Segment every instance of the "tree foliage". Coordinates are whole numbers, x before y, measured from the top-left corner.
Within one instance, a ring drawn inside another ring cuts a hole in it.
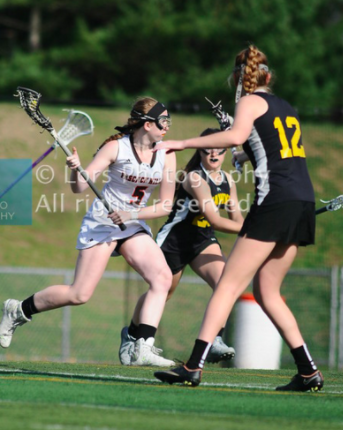
[[[309,0],[305,3],[301,0],[241,0],[237,2],[225,0],[106,0],[44,0],[0,0],[0,32],[2,43],[0,49],[0,92],[11,95],[17,85],[33,87],[48,97],[61,100],[74,99],[86,101],[120,103],[140,94],[150,94],[168,103],[203,104],[204,96],[232,104],[233,90],[228,87],[227,79],[231,72],[235,55],[250,43],[255,44],[268,55],[270,65],[276,76],[274,91],[302,109],[333,109],[341,106],[342,88],[343,0]]]

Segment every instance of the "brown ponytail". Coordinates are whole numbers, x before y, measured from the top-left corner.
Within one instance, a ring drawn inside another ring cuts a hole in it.
[[[254,45],[250,45],[248,48],[242,51],[236,56],[234,73],[234,77],[236,85],[237,85],[242,64],[245,64],[243,79],[243,86],[244,90],[248,95],[255,91],[257,87],[265,86],[269,89],[267,83],[267,76],[270,72],[264,67],[261,68],[259,65],[268,66],[268,61],[266,55],[262,52]]]

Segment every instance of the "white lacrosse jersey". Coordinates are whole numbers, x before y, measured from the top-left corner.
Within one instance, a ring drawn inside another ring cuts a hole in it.
[[[118,140],[118,153],[116,161],[110,165],[107,174],[108,180],[103,188],[102,193],[105,199],[111,206],[115,210],[131,211],[146,207],[150,196],[153,191],[162,181],[166,150],[160,150],[153,153],[150,164],[144,163],[141,161],[133,145],[130,140],[130,136],[127,135]],[[90,208],[84,217],[81,227],[77,242],[77,249],[83,249],[91,247],[99,243],[110,242],[115,240],[127,238],[140,231],[145,231],[152,236],[151,230],[144,220],[130,220],[125,223],[127,228],[124,232],[107,217],[108,212],[101,201],[96,197]]]

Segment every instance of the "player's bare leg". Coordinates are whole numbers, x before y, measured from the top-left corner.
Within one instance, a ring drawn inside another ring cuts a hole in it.
[[[324,379],[321,373],[317,368],[308,350],[300,331],[296,320],[293,314],[282,297],[280,292],[283,279],[291,266],[297,253],[297,246],[293,245],[286,245],[278,244],[273,251],[267,260],[256,274],[253,285],[255,298],[265,312],[274,324],[289,347],[297,365],[298,369],[298,374],[293,377],[290,383],[277,387],[277,391],[318,391],[323,387]]]
[[[225,266],[226,260],[219,245],[214,243],[203,250],[190,264],[191,268],[214,290],[219,282],[221,276]],[[207,356],[206,361],[210,363],[215,363],[232,359],[235,355],[235,351],[233,347],[230,347],[225,344],[222,337],[225,328],[225,324],[219,331],[213,342],[213,344]]]
[[[156,372],[155,375],[158,379],[171,383],[182,382],[186,384],[195,386],[199,384],[201,380],[201,375],[203,366],[212,343],[221,327],[225,324],[235,302],[247,287],[258,269],[270,254],[276,243],[267,243],[240,237],[236,242],[229,259],[225,266],[222,276],[211,298],[207,307],[200,331],[190,358],[185,365],[169,371],[161,372]],[[243,254],[246,258],[242,259]]]
[[[161,350],[154,347],[154,336],[162,316],[167,297],[172,281],[172,275],[161,250],[151,237],[142,233],[132,237],[121,245],[120,252],[127,261],[142,277],[149,284],[149,289],[145,295],[144,299],[138,303],[140,307],[138,333],[141,327],[143,327],[152,334],[147,338],[138,336],[131,355],[130,365],[171,366],[175,364],[172,360],[168,360],[160,356]]]
[[[36,293],[30,299],[33,301],[36,312],[42,312],[66,306],[76,305],[80,305],[87,302],[92,295],[106,267],[110,255],[116,245],[116,241],[110,244],[101,244],[79,252],[75,273],[75,278],[72,285],[56,285],[48,287]],[[3,316],[0,325],[0,345],[5,348],[9,347],[14,333],[17,327],[31,320],[31,315],[26,315],[23,311],[23,302],[9,298],[4,304],[3,309]]]

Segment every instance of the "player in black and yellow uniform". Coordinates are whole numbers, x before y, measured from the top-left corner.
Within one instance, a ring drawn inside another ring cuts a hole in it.
[[[252,45],[236,56],[233,78],[237,88],[236,95],[237,104],[232,128],[212,137],[199,137],[179,142],[167,141],[161,144],[160,149],[179,150],[187,148],[226,148],[244,144],[244,152],[237,157],[240,163],[248,158],[253,165],[256,180],[255,199],[225,266],[223,274],[210,299],[195,346],[186,365],[167,372],[155,372],[157,379],[171,383],[180,382],[196,385],[200,383],[203,365],[217,331],[227,319],[236,301],[253,279],[253,295],[273,323],[291,350],[298,372],[288,384],[277,387],[278,391],[318,391],[323,387],[324,381],[309,352],[294,316],[282,297],[280,292],[283,281],[297,254],[298,247],[313,244],[315,236],[315,204],[313,187],[307,169],[299,118],[296,111],[285,101],[272,94],[270,88],[271,74],[265,54]]]
[[[209,149],[197,150],[185,168],[180,178],[176,196],[172,211],[166,222],[160,230],[156,239],[164,254],[173,275],[173,283],[168,295],[169,300],[179,283],[185,267],[188,265],[213,289],[218,282],[225,264],[225,260],[219,243],[215,235],[215,230],[231,233],[238,233],[243,223],[243,218],[239,209],[235,184],[229,174],[221,169],[225,158],[226,148],[222,149]],[[215,339],[207,358],[208,362],[214,363],[232,358],[235,353],[234,348],[226,346],[221,337],[225,328],[221,328]],[[206,129],[201,136],[211,135],[220,131],[219,129]],[[221,217],[219,209],[227,210],[228,219]]]

